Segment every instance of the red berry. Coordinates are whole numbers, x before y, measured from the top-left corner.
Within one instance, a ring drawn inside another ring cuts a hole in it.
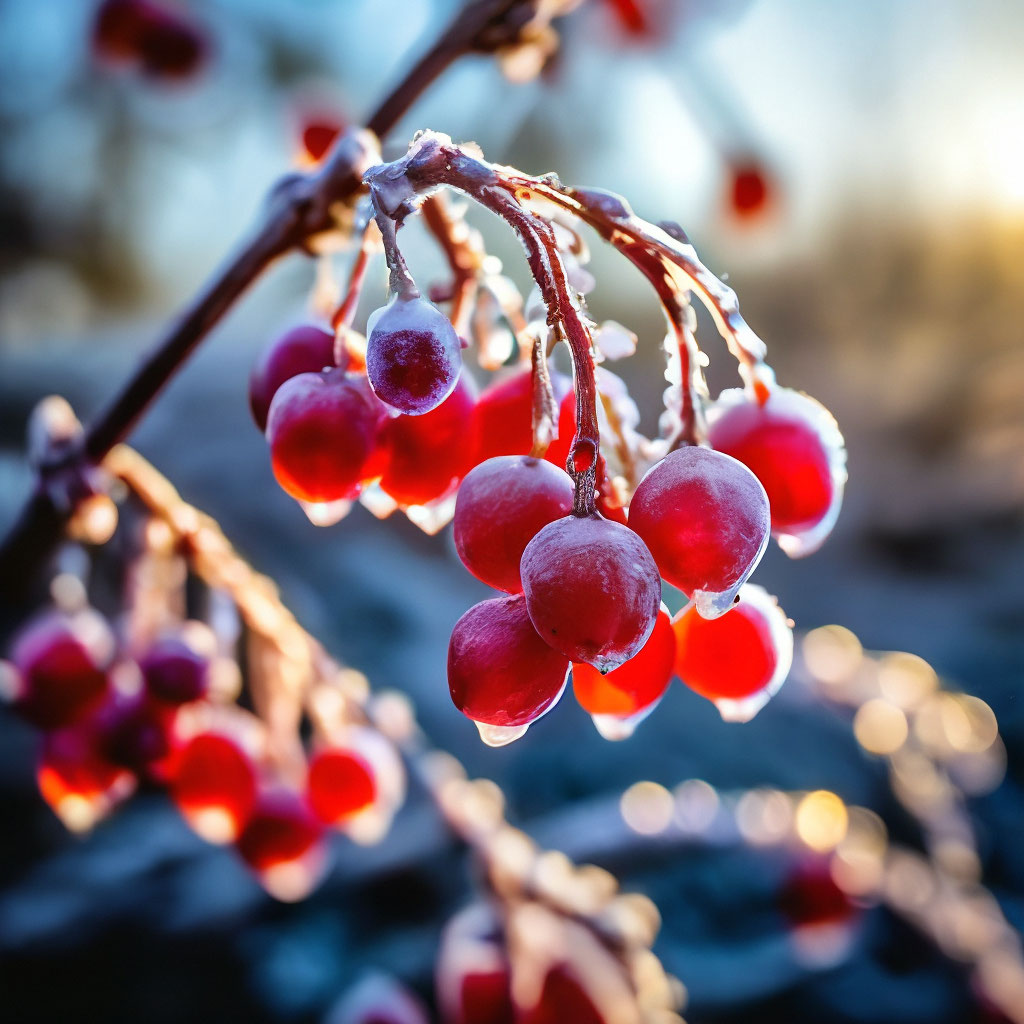
[[[728,610],[737,591],[761,559],[768,540],[770,521],[768,500],[758,479],[738,460],[705,448],[692,446],[673,451],[647,473],[636,490],[629,507],[629,525],[646,542],[664,578],[694,600],[700,613],[711,618]]]
[[[148,691],[152,697],[171,704],[183,704],[198,700],[206,694],[210,680],[210,660],[178,637],[171,636],[159,639],[139,662]]]
[[[715,703],[724,718],[743,721],[752,717],[783,684],[792,663],[793,643],[792,630],[776,601],[760,587],[748,584],[740,592],[740,600],[730,611],[712,621],[702,617],[692,604],[683,610],[673,623],[676,639],[676,672],[687,686]]]
[[[856,915],[857,909],[847,894],[833,879],[828,860],[816,858],[802,862],[789,875],[779,897],[779,907],[787,919],[796,927],[809,927],[843,923]]]
[[[567,474],[550,463],[522,455],[509,455],[490,459],[471,470],[459,489],[454,518],[454,539],[459,556],[468,570],[488,585],[510,593],[521,593],[520,563],[526,546],[542,527],[569,514],[573,506],[573,483]]]
[[[96,725],[100,734],[100,744],[105,757],[114,764],[130,770],[140,776],[162,781],[170,772],[174,741],[173,734],[175,712],[161,702],[150,699],[146,694],[131,696],[116,694],[97,712]]]
[[[641,37],[648,35],[651,29],[648,15],[645,9],[646,0],[609,0],[610,5],[622,27],[630,34]]]
[[[559,414],[557,423],[558,435],[550,444],[545,454],[545,459],[560,468],[565,469],[575,434],[576,424],[576,407],[575,394],[567,379],[564,381],[567,389],[559,404]]]
[[[582,518],[569,515],[544,527],[528,544],[520,564],[528,614],[539,634],[550,644],[574,661],[586,662],[607,673],[638,653],[652,632],[660,609],[661,587],[656,564],[642,540],[631,529],[596,515]]]
[[[141,0],[105,0],[98,8],[93,29],[93,46],[98,56],[113,61],[132,61],[138,58],[141,37],[145,28],[147,4]]]
[[[474,465],[500,455],[528,455],[533,447],[533,384],[531,367],[514,369],[509,375],[494,381],[480,394],[474,414]],[[567,436],[562,437],[562,415],[559,415],[559,439],[551,447],[557,449],[553,455],[550,450],[546,458],[563,468],[574,433],[574,424],[570,425]],[[561,404],[567,393],[571,393],[571,383],[564,374],[552,370],[551,378],[556,400]],[[559,447],[564,444],[564,453],[558,461]]]
[[[53,729],[79,721],[102,702],[108,687],[107,669],[114,653],[114,638],[105,620],[96,612],[89,610],[70,615],[58,612],[46,612],[30,622],[15,638],[11,659],[17,671],[16,688],[12,706],[20,715],[41,729]]]
[[[37,781],[42,797],[67,827],[74,831],[82,831],[91,827],[121,799],[129,795],[134,787],[134,779],[130,772],[113,763],[104,756],[97,732],[88,722],[52,732],[45,736],[37,768]]]
[[[326,155],[345,128],[344,122],[339,118],[328,115],[315,115],[305,120],[301,128],[301,140],[304,151],[310,160],[318,162]]]
[[[574,1024],[610,1024],[610,1020],[600,1013],[580,982],[565,966],[558,965],[550,969],[546,976],[539,1000],[535,1006],[519,1016],[517,1024],[565,1024],[570,1021]]]
[[[183,17],[180,12],[154,6],[150,7],[140,39],[139,57],[143,72],[154,78],[169,80],[183,80],[193,76],[199,69],[206,56],[207,46],[205,38],[199,29]]]
[[[261,431],[266,429],[269,408],[274,395],[284,382],[300,374],[317,372],[334,366],[335,338],[333,334],[313,325],[302,325],[292,329],[276,340],[262,352],[250,375],[249,386],[250,405],[254,420]]]
[[[741,218],[749,219],[757,216],[765,210],[771,198],[771,190],[763,168],[757,163],[749,161],[738,164],[730,169],[729,198],[732,211]]]
[[[236,844],[237,850],[247,865],[256,873],[264,887],[274,897],[287,903],[306,897],[321,879],[326,860],[323,826],[305,803],[296,793],[286,790],[268,790],[259,795],[255,807]]]
[[[521,727],[535,721],[557,701],[564,686],[569,665],[566,658],[547,645],[538,635],[531,622],[522,595],[484,601],[469,609],[459,620],[453,629],[448,652],[448,681],[453,702],[458,709],[476,722],[499,727]]]
[[[397,299],[379,314],[367,340],[366,369],[373,390],[381,400],[407,415],[421,415],[438,407],[454,390],[462,368],[461,342],[450,321],[432,304],[421,298],[408,300]]]
[[[807,554],[824,540],[838,514],[846,475],[844,442],[832,415],[811,397],[789,389],[772,388],[764,405],[737,388],[723,393],[709,415],[709,442],[713,447],[743,462],[760,480],[769,498],[773,533],[785,536],[784,549],[791,554]]]
[[[172,799],[187,822],[207,842],[226,843],[237,839],[250,816],[256,801],[257,782],[255,769],[250,758],[238,744],[228,737],[214,733],[201,733],[187,742],[175,758],[170,789]]]
[[[206,56],[207,44],[203,33],[180,11],[149,0],[105,0],[98,11],[93,33],[94,46],[98,55],[111,61],[137,63],[143,72],[155,78],[170,80],[180,80],[190,77],[198,71]]]
[[[333,502],[352,497],[358,490],[376,446],[381,410],[357,379],[348,377],[340,368],[320,373],[303,373],[285,382],[273,397],[268,417],[267,434],[275,477],[286,492],[299,500],[315,503]]]
[[[355,751],[337,748],[327,748],[316,753],[310,761],[307,782],[307,798],[310,806],[319,819],[329,825],[341,824],[358,813],[373,805],[377,792],[374,774],[369,763]]]
[[[675,637],[668,612],[661,608],[650,637],[639,652],[616,669],[603,675],[590,664],[573,663],[572,676],[574,693],[579,704],[592,715],[629,719],[649,709],[660,700],[670,683],[674,669],[676,649]]]
[[[473,391],[467,375],[463,374],[451,395],[435,409],[420,416],[401,415],[390,418],[384,423],[381,438],[385,461],[380,483],[381,488],[401,505],[423,505],[445,496],[458,483],[468,466],[469,455],[467,442],[474,405]]]
[[[436,983],[438,1005],[445,1024],[514,1024],[516,1017],[512,1000],[510,970],[501,928],[493,910],[483,903],[464,908],[445,928],[438,957]]]

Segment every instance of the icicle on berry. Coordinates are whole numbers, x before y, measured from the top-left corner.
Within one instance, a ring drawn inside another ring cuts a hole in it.
[[[788,675],[792,663],[793,649],[792,628],[776,600],[759,586],[749,584],[740,589],[738,602],[722,616],[709,620],[700,615],[693,604],[686,607],[673,622],[676,639],[676,673],[687,686],[714,703],[725,720],[741,722],[751,719],[780,688]]]
[[[367,342],[366,369],[373,390],[382,401],[408,415],[422,415],[438,407],[454,390],[462,370],[461,342],[451,323],[440,310],[421,297],[407,300],[397,299],[377,314]]]
[[[402,506],[424,505],[447,495],[459,481],[468,468],[470,455],[468,442],[474,405],[473,387],[465,373],[460,378],[453,392],[436,408],[420,416],[395,416],[384,422],[380,440],[387,457],[380,480],[380,487]]]
[[[501,455],[528,455],[533,447],[533,375],[530,367],[516,369],[506,376],[497,378],[481,393],[474,411],[473,429],[474,465]],[[548,454],[544,457],[564,469],[569,447],[573,438],[575,427],[574,420],[570,418],[567,435],[562,429],[563,416],[559,414],[559,439],[550,446],[556,449],[555,455]],[[552,389],[561,409],[567,394],[571,393],[572,383],[564,374],[551,370]]]
[[[522,595],[484,601],[469,609],[455,625],[450,641],[448,655],[448,678],[451,697],[456,707],[480,726],[491,726],[503,731],[480,730],[485,742],[508,742],[525,733],[527,727],[555,704],[563,691],[569,668],[568,659],[546,644],[538,635],[531,622]]]
[[[651,634],[641,650],[618,668],[604,675],[588,664],[574,663],[572,669],[573,692],[581,707],[591,715],[598,730],[606,739],[615,740],[628,738],[639,724],[658,704],[670,684],[674,670],[676,650],[675,636],[667,610],[662,606]]]
[[[210,684],[210,660],[205,654],[198,651],[181,637],[169,636],[157,640],[141,659],[139,664],[149,695],[170,704],[183,704],[198,700],[207,694]]]
[[[516,1018],[511,992],[510,968],[503,934],[494,910],[486,904],[474,904],[459,912],[446,926],[443,933],[436,968],[436,990],[438,1007],[445,1024],[514,1024]]]
[[[660,609],[661,585],[655,561],[639,536],[627,527],[595,515],[584,518],[569,515],[542,528],[524,550],[521,566],[523,588],[531,621],[543,640],[572,660],[590,664],[603,672],[611,671],[638,653],[652,632]]]
[[[573,482],[565,472],[550,463],[523,455],[508,455],[490,459],[471,470],[459,488],[454,517],[454,540],[460,559],[474,576],[493,587],[513,594],[522,592],[520,564],[526,546],[541,528],[571,513],[573,505]]]
[[[221,844],[233,842],[238,839],[255,806],[257,791],[256,771],[251,759],[242,747],[228,736],[209,732],[195,735],[178,752],[174,762],[170,786],[172,800],[191,828],[207,842]]]
[[[769,503],[763,487],[746,466],[729,456],[701,447],[689,446],[670,453],[646,474],[635,493],[629,507],[629,526],[646,542],[664,579],[691,597],[701,615],[710,618],[723,614],[732,604],[737,592],[759,562],[769,539],[770,518]]]
[[[303,373],[315,373],[335,365],[335,335],[313,325],[301,325],[288,331],[263,350],[252,370],[249,381],[249,400],[253,418],[261,431],[265,431],[271,402],[278,389],[288,380]],[[338,368],[346,369],[347,359]]]
[[[304,502],[324,504],[354,497],[375,453],[381,410],[357,379],[348,377],[340,368],[320,373],[303,373],[288,380],[279,388],[271,403],[266,431],[275,476],[285,492]]]
[[[108,691],[108,669],[114,654],[115,640],[106,620],[95,611],[88,609],[70,615],[55,611],[45,612],[27,624],[15,638],[11,658],[14,667],[12,704],[15,711],[31,723],[44,730],[58,728],[80,720],[99,706]]]
[[[809,396],[790,389],[772,387],[763,405],[741,388],[724,391],[708,413],[709,441],[712,447],[741,461],[757,476],[767,492],[770,505],[772,530],[783,550],[792,557],[801,557],[817,550],[831,532],[840,510],[847,473],[844,441],[835,420],[825,407]]]
[[[81,723],[46,734],[44,738],[36,772],[37,783],[42,797],[69,831],[82,832],[91,828],[134,791],[136,781],[131,772],[111,762],[104,754],[97,731],[90,723]]]
[[[239,854],[271,896],[283,902],[295,902],[305,898],[322,880],[327,864],[324,827],[301,798],[291,790],[273,789],[262,792],[236,844]]]

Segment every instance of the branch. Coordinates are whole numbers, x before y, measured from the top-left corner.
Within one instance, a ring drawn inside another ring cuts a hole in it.
[[[40,467],[37,485],[0,546],[0,604],[16,604],[59,539],[73,505],[59,483],[72,470],[100,462],[113,446],[125,439],[144,412],[183,363],[244,292],[274,261],[294,250],[311,250],[318,236],[337,229],[346,204],[362,187],[362,174],[376,157],[376,139],[386,134],[428,86],[458,58],[470,52],[492,53],[528,39],[528,31],[575,6],[573,0],[547,5],[538,0],[471,0],[368,119],[368,132],[350,133],[337,143],[322,166],[307,174],[286,175],[274,188],[250,239],[208,284],[96,420],[86,429],[79,445]]]

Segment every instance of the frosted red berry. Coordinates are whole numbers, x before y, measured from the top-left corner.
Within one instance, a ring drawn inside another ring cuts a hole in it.
[[[377,788],[372,768],[368,761],[354,750],[330,747],[318,751],[310,760],[307,782],[307,800],[315,815],[326,825],[339,825],[373,805],[377,794]]]
[[[509,593],[521,593],[520,563],[526,546],[541,528],[569,514],[573,506],[573,483],[566,473],[550,463],[523,455],[508,455],[490,459],[471,470],[460,487],[456,504],[453,528],[456,548],[465,567],[479,579],[491,586]]]
[[[130,770],[137,775],[159,781],[164,781],[170,772],[173,749],[174,710],[143,693],[132,696],[115,695],[97,712],[96,723],[101,736],[100,743],[104,756],[114,764]]]
[[[103,753],[98,732],[87,722],[51,732],[44,737],[36,771],[37,784],[44,800],[69,829],[79,831],[89,828],[105,815],[119,800],[129,795],[134,787],[134,778],[128,770],[111,762]]]
[[[781,544],[791,554],[808,554],[823,542],[838,514],[846,475],[844,442],[832,415],[813,398],[789,389],[772,387],[763,403],[739,389],[723,392],[709,414],[708,440],[712,447],[741,461],[756,475],[764,487],[770,503],[772,531],[787,540]]]
[[[572,676],[574,695],[581,706],[593,716],[610,716],[623,719],[632,718],[658,702],[670,684],[675,667],[676,641],[669,614],[661,608],[651,635],[639,652],[616,669],[604,675],[591,665],[577,662],[573,664]]]
[[[335,335],[313,325],[301,325],[288,331],[263,350],[252,370],[249,381],[249,401],[254,420],[261,431],[266,429],[268,412],[274,395],[284,382],[302,373],[318,372],[335,365]],[[341,369],[347,368],[343,363]]]
[[[22,717],[43,730],[57,728],[82,719],[101,704],[108,689],[107,670],[114,654],[114,638],[105,620],[96,612],[87,610],[70,615],[59,612],[46,612],[30,622],[15,638],[11,655],[16,672],[13,707]]]
[[[262,792],[236,844],[236,848],[243,860],[255,873],[270,894],[286,902],[304,898],[321,879],[326,861],[324,827],[299,795],[289,790],[275,789]]]
[[[313,503],[333,502],[355,496],[377,446],[377,435],[382,416],[381,410],[357,379],[348,377],[340,368],[320,373],[303,373],[285,382],[278,390],[271,404],[266,432],[270,448],[273,471],[278,482],[287,493],[300,500]]]
[[[568,659],[543,642],[532,625],[522,595],[484,601],[469,609],[454,626],[448,650],[448,678],[451,697],[456,707],[475,722],[503,727],[520,727],[535,721],[556,702],[564,686],[569,666]]]
[[[761,484],[748,468],[732,457],[701,447],[689,446],[670,453],[650,470],[639,485],[629,506],[629,525],[645,541],[663,577],[694,600],[701,614],[712,617],[728,610],[737,591],[760,561],[769,538],[770,518],[768,499]]]
[[[574,661],[585,662],[607,673],[638,653],[652,632],[660,608],[661,585],[654,559],[639,536],[627,527],[595,515],[582,518],[571,515],[547,525],[531,540],[522,557],[521,572],[527,608],[534,626],[546,642]]]
[[[367,342],[366,363],[367,374],[374,391],[383,402],[408,415],[421,415],[438,407],[454,390],[462,368],[461,342],[450,321],[432,304],[421,298],[397,299],[382,311],[375,321]]]
[[[237,839],[254,809],[257,791],[256,770],[249,756],[241,746],[228,736],[210,732],[195,735],[177,752],[170,782],[171,797],[181,814],[193,829],[208,842],[225,843]]]
[[[148,692],[153,697],[170,704],[185,704],[199,699],[207,693],[210,681],[210,663],[208,658],[178,637],[169,636],[158,640],[141,659],[139,663]]]
[[[676,673],[688,687],[715,703],[725,718],[742,721],[751,718],[782,685],[791,667],[793,651],[792,629],[777,602],[760,587],[748,585],[740,591],[740,600],[725,614],[713,620],[703,618],[692,604],[683,610],[673,623],[676,639]]]
[[[447,495],[459,481],[469,466],[468,439],[474,404],[473,387],[464,373],[450,396],[436,408],[420,416],[394,416],[385,421],[381,433],[383,456],[380,487],[401,505],[423,505]]]

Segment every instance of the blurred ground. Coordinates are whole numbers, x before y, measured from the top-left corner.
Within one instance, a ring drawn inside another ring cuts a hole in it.
[[[849,442],[851,483],[836,536],[812,559],[794,564],[772,550],[757,575],[802,629],[840,621],[872,648],[912,650],[996,710],[1009,754],[1008,783],[974,805],[988,879],[1016,926],[1024,924],[1024,706],[1024,510],[1024,199],[1019,190],[1020,133],[1003,114],[1020,100],[1022,14],[1010,3],[825,6],[796,1],[725,5],[713,19],[698,3],[659,47],[627,47],[601,10],[582,14],[550,79],[514,92],[481,64],[455,70],[409,121],[479,140],[490,157],[624,191],[643,216],[680,219],[715,272],[729,271],[748,319],[767,341],[780,381],[811,392],[834,411]],[[204,82],[169,94],[97,72],[81,49],[88,4],[0,4],[0,524],[8,523],[30,483],[21,455],[25,418],[38,397],[59,391],[85,416],[100,406],[168,315],[216,264],[292,153],[288,110],[310,79],[338,82],[337,104],[356,117],[437,12],[412,2],[379,33],[383,4],[218,2],[203,8],[220,53]],[[565,811],[597,814],[632,781],[705,778],[717,786],[825,787],[882,811],[889,807],[884,778],[833,713],[795,699],[775,701],[748,727],[724,726],[710,707],[677,685],[631,743],[607,745],[569,699],[510,749],[488,750],[447,700],[443,666],[451,623],[486,591],[460,568],[447,531],[431,540],[404,521],[377,522],[361,509],[333,529],[317,531],[276,486],[244,401],[248,366],[269,335],[302,314],[311,269],[294,260],[253,293],[170,387],[133,439],[190,501],[211,512],[255,566],[275,577],[303,624],[376,683],[409,692],[432,739],[507,788],[512,817],[552,846],[565,842]],[[68,838],[33,793],[31,732],[0,713],[0,779],[5,827],[0,850],[0,979],[9,1020],[312,1020],[364,968],[383,965],[427,990],[438,929],[467,891],[446,839],[419,803],[402,813],[392,842],[367,852],[346,848],[327,887],[298,908],[273,906],[227,856],[196,841],[158,799],[138,801],[87,840]],[[666,921],[657,951],[693,994],[691,1021],[978,1021],[961,971],[881,911],[871,914],[852,957],[836,970],[809,974],[791,960],[769,900],[780,866],[742,853],[660,853],[655,849],[608,865],[657,900]],[[651,419],[662,388],[659,317],[637,282],[610,254],[595,259],[595,311],[636,328],[642,350],[622,372]],[[743,227],[721,213],[722,145],[707,128],[724,124],[729,147],[757,149],[776,177],[780,203],[763,222]],[[704,324],[714,389],[735,383],[727,355]],[[521,281],[517,248],[506,239],[495,246]],[[426,245],[411,254],[428,278]]]

